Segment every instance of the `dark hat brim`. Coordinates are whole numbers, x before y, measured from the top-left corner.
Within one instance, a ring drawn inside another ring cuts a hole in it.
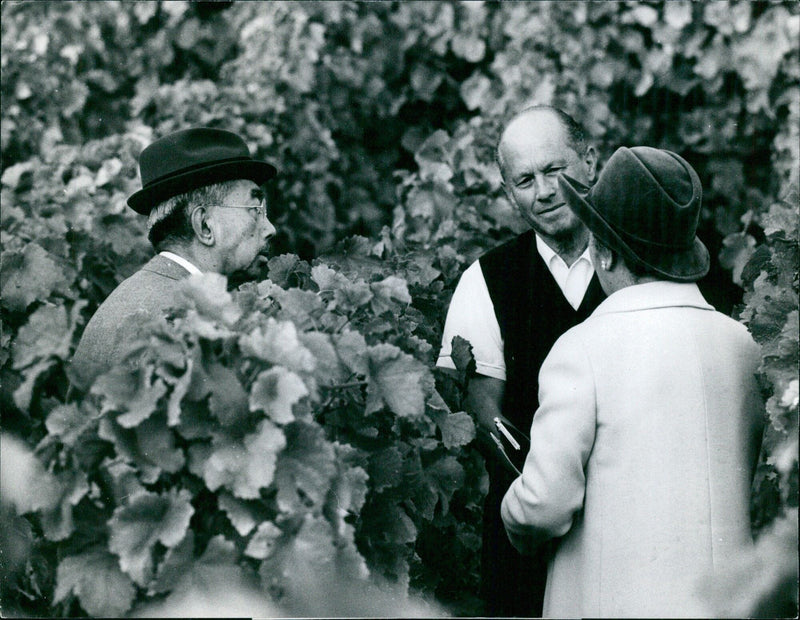
[[[265,162],[245,158],[224,162],[219,162],[187,171],[153,183],[131,195],[127,201],[128,206],[138,213],[148,215],[155,205],[171,197],[197,189],[204,186],[216,183],[241,179],[250,180],[260,186],[274,177],[277,173],[276,168],[270,164]]]
[[[699,238],[695,236],[691,248],[679,251],[668,251],[631,240],[625,241],[586,198],[590,195],[590,188],[582,183],[564,174],[560,174],[557,179],[565,201],[569,207],[586,226],[592,234],[608,247],[619,252],[627,262],[640,265],[672,281],[690,282],[698,280],[708,273],[710,266],[710,256],[708,250]]]

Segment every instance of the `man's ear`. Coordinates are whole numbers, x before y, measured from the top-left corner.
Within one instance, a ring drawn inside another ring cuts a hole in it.
[[[589,145],[586,149],[585,153],[582,159],[586,172],[589,184],[593,184],[596,179],[597,167],[597,161],[598,161],[596,149],[593,145]]]
[[[595,266],[596,269],[601,269],[607,272],[613,270],[618,258],[615,252],[603,244],[597,243],[593,239],[592,243],[595,256],[598,262]]]
[[[501,179],[500,186],[507,200],[508,200],[512,207],[516,208],[517,206],[514,196],[506,182],[504,177],[501,173]]]
[[[199,206],[192,211],[190,219],[191,225],[197,240],[202,244],[208,246],[214,245],[215,239],[215,233],[209,221],[210,214],[206,207]]]

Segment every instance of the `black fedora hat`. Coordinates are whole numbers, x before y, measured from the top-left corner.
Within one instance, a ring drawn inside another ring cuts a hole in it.
[[[171,197],[214,183],[239,179],[251,180],[260,185],[274,177],[277,171],[271,164],[253,159],[244,140],[232,132],[212,128],[198,127],[178,131],[164,136],[146,147],[139,156],[139,165],[142,189],[129,196],[127,203],[136,212],[147,215],[153,206]]]
[[[682,157],[670,151],[641,146],[631,148],[621,147],[611,156],[592,189],[565,175],[559,175],[558,182],[566,202],[597,238],[608,247],[619,252],[628,263],[640,265],[669,280],[682,281],[696,281],[708,272],[710,263],[708,249],[695,235],[702,201],[702,187],[696,172]]]

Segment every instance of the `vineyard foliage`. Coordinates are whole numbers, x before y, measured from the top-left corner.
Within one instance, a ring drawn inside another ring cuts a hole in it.
[[[800,6],[795,2],[379,2],[145,2],[4,2],[2,6],[2,286],[3,547],[19,549],[3,567],[3,608],[38,615],[155,613],[203,595],[240,593],[246,615],[426,615],[475,613],[481,506],[487,483],[472,421],[460,405],[471,359],[467,342],[455,343],[461,371],[453,377],[434,368],[447,303],[459,274],[482,252],[523,229],[503,193],[493,154],[499,128],[509,113],[531,103],[554,103],[583,121],[605,157],[619,146],[645,144],[678,151],[698,169],[705,190],[700,233],[715,257],[712,273],[701,285],[709,300],[744,321],[762,348],[761,376],[768,419],[751,512],[759,546],[737,571],[708,586],[711,604],[761,614],[796,614],[798,422],[798,165],[800,161]],[[279,230],[270,255],[242,283],[206,273],[182,284],[184,303],[130,349],[137,368],[113,367],[84,393],[69,390],[69,360],[87,319],[112,289],[151,256],[142,218],[127,208],[124,200],[139,187],[136,165],[139,150],[158,136],[193,124],[226,128],[244,136],[255,156],[275,162],[281,172],[272,186],[271,217]]]

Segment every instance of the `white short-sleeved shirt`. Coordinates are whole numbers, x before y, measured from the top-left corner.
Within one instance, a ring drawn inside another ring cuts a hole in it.
[[[504,358],[504,345],[494,308],[479,262],[475,261],[462,275],[454,292],[447,314],[437,366],[455,369],[451,356],[451,343],[454,336],[458,335],[470,342],[475,360],[477,373],[502,380],[506,380],[506,370]],[[576,309],[580,306],[594,272],[588,249],[570,266],[536,234],[537,250],[570,305]]]

